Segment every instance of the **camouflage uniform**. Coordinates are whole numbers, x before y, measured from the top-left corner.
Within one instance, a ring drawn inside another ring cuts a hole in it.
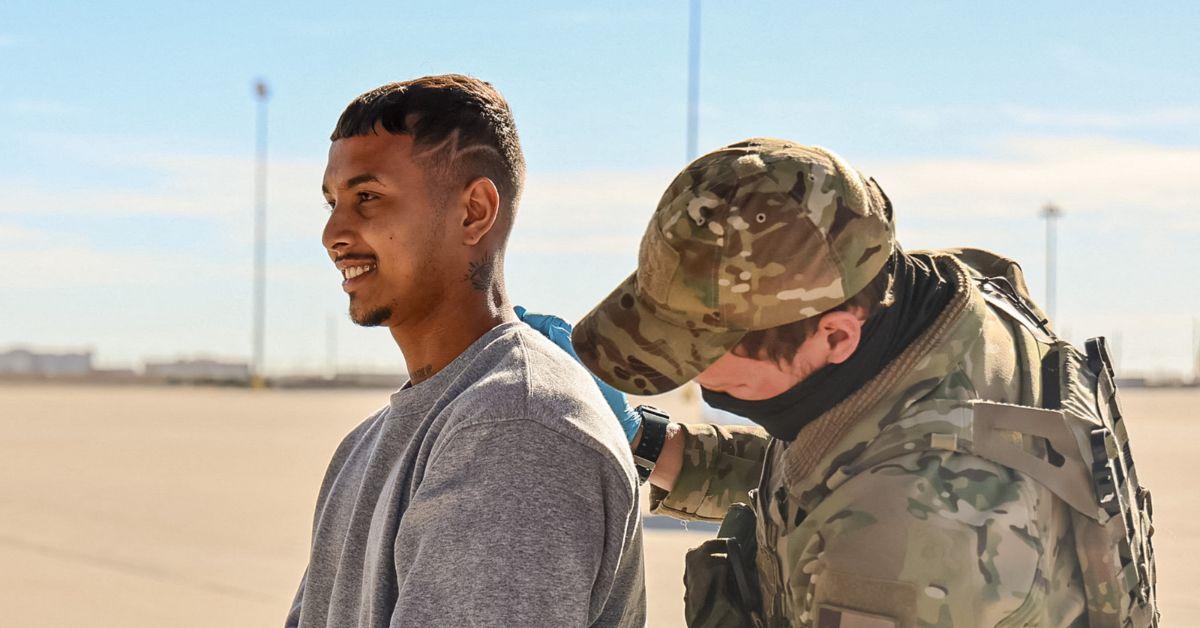
[[[875,378],[804,428],[793,442],[775,441],[758,428],[685,424],[684,462],[673,491],[652,490],[652,510],[684,519],[720,520],[732,503],[750,501],[757,515],[757,566],[763,604],[761,623],[768,626],[1085,626],[1083,585],[1071,535],[1069,505],[1024,473],[969,453],[971,421],[964,420],[977,400],[1038,406],[1041,400],[1040,361],[1045,349],[1026,330],[989,307],[971,277],[1001,274],[1024,290],[1017,265],[979,250],[924,253],[956,286],[955,295],[934,322]],[[861,290],[879,271],[893,250],[891,206],[880,188],[825,150],[760,138],[736,144],[699,159],[680,174],[664,196],[642,243],[638,271],[577,325],[573,342],[585,364],[613,386],[634,394],[662,393],[691,379],[736,344],[747,331],[784,324],[827,311]],[[1012,443],[1041,458],[1049,455],[1041,441],[1010,431]]]

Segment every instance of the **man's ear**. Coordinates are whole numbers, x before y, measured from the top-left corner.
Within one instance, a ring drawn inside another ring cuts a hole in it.
[[[479,177],[470,182],[462,193],[463,205],[465,209],[462,225],[463,231],[463,243],[468,246],[473,246],[477,244],[490,232],[497,221],[500,210],[500,198],[498,190],[495,184],[491,179],[484,177]]]
[[[857,349],[861,340],[861,329],[863,325],[863,321],[853,313],[845,311],[835,311],[823,315],[818,326],[818,333],[824,338],[829,351],[827,359],[829,364],[839,364],[847,360]]]

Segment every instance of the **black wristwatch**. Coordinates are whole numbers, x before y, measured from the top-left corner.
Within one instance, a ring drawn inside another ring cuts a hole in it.
[[[665,444],[667,428],[670,422],[670,418],[668,414],[652,406],[646,405],[640,405],[633,410],[641,416],[641,437],[637,447],[633,452],[633,456],[640,480],[644,483],[648,479]]]

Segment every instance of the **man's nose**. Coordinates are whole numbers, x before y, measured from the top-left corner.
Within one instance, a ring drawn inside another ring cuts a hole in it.
[[[348,247],[353,243],[354,235],[351,222],[346,215],[348,212],[340,211],[335,208],[330,214],[322,234],[322,242],[325,248],[331,253]]]

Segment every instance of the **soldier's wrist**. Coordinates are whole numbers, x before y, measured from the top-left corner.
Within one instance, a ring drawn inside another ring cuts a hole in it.
[[[665,443],[656,465],[648,481],[653,485],[668,492],[673,489],[682,468],[684,447],[687,436],[686,431],[679,422],[672,421],[667,427]]]

